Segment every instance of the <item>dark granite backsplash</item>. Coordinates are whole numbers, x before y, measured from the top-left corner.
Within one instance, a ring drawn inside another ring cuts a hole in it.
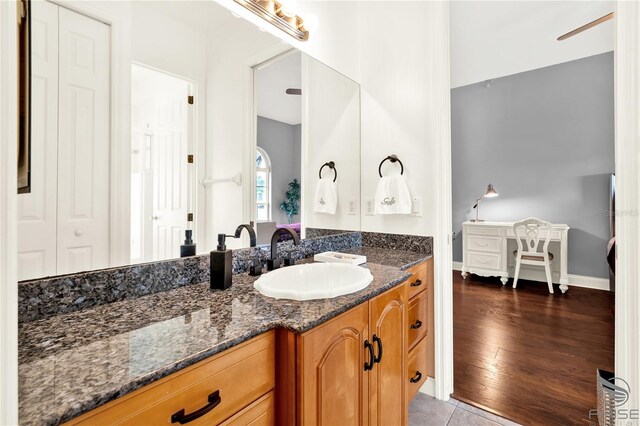
[[[114,268],[46,278],[22,282],[18,285],[18,305],[19,323],[26,323],[114,302],[143,296],[170,290],[188,285],[209,281],[209,254],[197,256]],[[338,251],[362,246],[361,233],[343,233],[338,235],[332,235],[302,240],[299,247],[294,247],[292,242],[278,243],[278,256],[290,255],[298,260],[318,253],[331,250]],[[268,245],[255,248],[233,250],[233,272],[237,274],[247,271],[249,258],[261,258],[264,262],[270,255]]]
[[[18,287],[18,302],[19,320],[21,324],[119,301],[166,291],[190,285],[209,281],[209,254],[191,257],[80,273],[21,282]],[[290,255],[297,259],[306,258],[325,251],[341,251],[362,247],[370,247],[428,254],[432,254],[432,237],[366,232],[342,232],[312,228],[310,233],[316,237],[304,239],[297,248],[290,240],[278,244],[279,256]],[[233,250],[233,274],[247,272],[249,260],[259,258],[266,262],[270,255],[270,246],[261,247]]]
[[[397,250],[422,253],[432,255],[433,237],[385,233],[365,232],[361,232],[362,246],[379,248],[393,250]]]
[[[342,234],[355,232],[360,233],[359,231],[350,231],[331,229],[315,228],[305,227],[306,238],[314,238],[326,236]]]

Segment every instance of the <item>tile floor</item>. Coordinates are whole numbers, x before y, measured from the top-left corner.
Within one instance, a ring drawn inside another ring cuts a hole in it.
[[[513,422],[462,402],[460,402],[452,398],[448,401],[441,401],[419,392],[409,406],[409,426],[496,426],[500,425],[507,426],[517,426],[518,423]]]

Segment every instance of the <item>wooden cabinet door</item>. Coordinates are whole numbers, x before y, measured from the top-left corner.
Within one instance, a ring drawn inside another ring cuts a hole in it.
[[[298,359],[300,387],[298,396],[299,416],[298,424],[307,426],[316,425],[334,426],[339,425],[365,425],[369,423],[369,373],[364,371],[365,362],[370,362],[370,351],[364,347],[369,334],[368,325],[368,304],[365,303],[298,337]]]
[[[399,286],[374,298],[369,302],[371,337],[377,361],[371,371],[370,382],[370,425],[407,425],[406,369],[407,339],[405,323],[406,308],[405,293],[403,286]]]

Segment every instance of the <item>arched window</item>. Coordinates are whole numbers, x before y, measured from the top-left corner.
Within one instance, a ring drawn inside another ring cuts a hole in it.
[[[258,221],[267,221],[271,220],[271,163],[267,153],[261,148],[257,146],[256,159],[256,206],[257,210],[256,219]]]

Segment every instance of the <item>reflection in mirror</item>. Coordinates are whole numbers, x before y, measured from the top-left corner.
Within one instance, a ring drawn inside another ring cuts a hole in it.
[[[256,157],[256,209],[255,214],[258,244],[266,244],[270,242],[271,236],[277,228],[286,227],[292,229],[300,235],[300,200],[302,128],[301,97],[301,53],[297,51],[290,51],[256,67],[254,72],[255,90],[255,101],[257,114],[256,133],[257,152]],[[281,238],[291,238],[289,234],[282,233]]]
[[[188,156],[195,151],[192,128],[194,116],[189,100],[193,92],[193,84],[189,81],[164,72],[136,64],[132,66],[131,143],[131,262],[136,263],[161,260],[179,257],[179,249],[187,229],[192,229],[192,220],[190,220],[192,191],[195,185]]]
[[[307,228],[339,230],[360,230],[360,89],[358,84],[318,61],[293,49],[255,67],[256,141],[255,218],[259,244],[268,243],[273,232],[279,228],[289,228],[304,237]],[[282,234],[282,239],[290,238],[288,234]]]
[[[359,114],[346,114],[336,99],[346,99],[341,87],[349,82],[359,94],[358,85],[245,20],[236,18],[230,11],[213,1],[67,1],[63,3],[44,0],[31,3],[31,73],[30,116],[31,192],[19,195],[19,278],[23,280],[178,257],[192,249],[200,255],[215,248],[217,233],[232,234],[239,224],[253,221],[260,227],[288,226],[305,235],[301,225],[357,230],[360,226],[345,219],[345,207],[354,195],[341,193],[345,189],[359,190],[359,151]],[[332,218],[319,219],[312,207],[319,166],[332,158],[340,171],[338,182],[338,211]],[[262,72],[271,73],[263,93],[255,87]],[[250,245],[245,232],[242,239],[229,241],[229,249]],[[273,135],[257,138],[252,125]],[[192,233],[192,244],[185,244],[187,231]],[[254,117],[254,91],[259,118]],[[354,124],[348,132],[346,122]]]

